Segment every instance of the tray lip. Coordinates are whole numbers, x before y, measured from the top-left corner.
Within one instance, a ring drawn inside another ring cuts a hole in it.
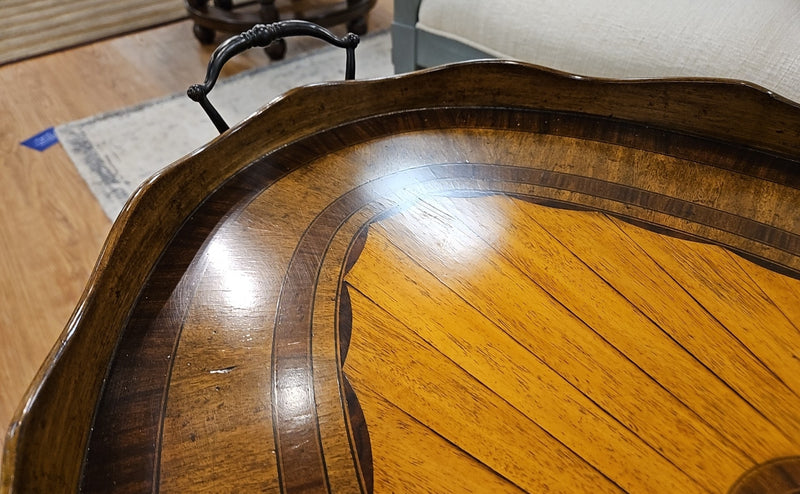
[[[440,71],[462,66],[503,65],[518,66],[576,81],[583,81],[614,85],[659,84],[664,83],[687,84],[709,84],[725,86],[738,86],[747,88],[794,107],[800,109],[800,103],[792,100],[761,85],[741,79],[717,77],[691,76],[645,77],[604,77],[583,75],[548,67],[533,63],[510,59],[498,59],[487,58],[467,61],[449,63],[434,67],[422,69],[412,73],[402,74],[388,77],[404,77],[409,75]],[[376,78],[363,81],[384,79],[386,78]],[[316,84],[309,84],[310,87]]]
[[[24,434],[34,407],[47,383],[73,345],[76,335],[84,326],[86,314],[102,304],[111,289],[126,283],[108,269],[111,262],[137,248],[148,240],[159,241],[141,276],[145,281],[164,249],[194,209],[212,192],[252,161],[246,154],[236,161],[240,164],[227,169],[207,172],[202,186],[195,195],[197,199],[172,200],[165,190],[170,185],[192,175],[188,171],[203,151],[222,153],[227,149],[253,142],[253,134],[248,130],[251,125],[270,120],[276,114],[286,113],[293,104],[315,98],[333,88],[359,88],[377,92],[388,86],[423,86],[420,81],[444,77],[453,78],[472,72],[512,73],[518,77],[531,77],[584,85],[597,85],[602,88],[654,88],[660,86],[690,89],[703,87],[712,89],[729,88],[740,91],[756,103],[777,105],[800,121],[800,105],[757,85],[738,80],[705,78],[607,79],[580,76],[520,62],[510,61],[485,60],[457,63],[386,78],[313,84],[290,90],[203,147],[170,165],[147,180],[135,191],[112,226],[76,308],[26,393],[8,428],[4,449],[0,490],[14,492],[16,474],[21,461],[18,454],[20,437]],[[158,234],[140,232],[139,238],[131,236],[130,227],[149,215],[160,210],[169,210],[172,214]],[[310,131],[289,129],[276,141],[277,149],[321,131],[312,127]],[[340,118],[339,126],[361,118],[370,118],[384,113]],[[454,106],[451,102],[444,101],[439,108]],[[791,159],[800,160],[799,152]],[[127,310],[133,307],[134,295]]]
[[[791,149],[781,148],[774,135],[766,133],[761,137],[748,140],[736,135],[710,132],[699,127],[696,122],[685,122],[684,128],[635,117],[578,109],[563,108],[562,111],[602,116],[659,127],[672,132],[680,132],[701,137],[710,137],[725,142],[734,142],[800,162],[800,101],[793,101],[761,85],[740,79],[709,77],[653,77],[609,78],[580,75],[518,60],[490,58],[456,62],[396,75],[352,81],[334,81],[306,84],[290,90],[277,97],[245,119],[232,127],[237,128],[245,125],[265,112],[273,111],[274,106],[297,101],[316,95],[321,91],[351,84],[362,84],[365,90],[383,85],[390,85],[406,82],[409,88],[414,87],[417,78],[422,79],[415,86],[424,86],[425,79],[435,81],[441,78],[457,78],[459,74],[503,72],[516,77],[528,77],[537,81],[567,89],[576,88],[580,91],[596,90],[601,93],[634,91],[655,92],[659,90],[673,92],[670,97],[702,91],[704,97],[723,91],[730,91],[735,99],[723,102],[728,107],[734,108],[748,105],[769,106],[769,115],[761,115],[759,122],[766,123],[780,121],[787,125],[775,132],[782,134],[788,132],[793,134]],[[454,106],[465,106],[457,101],[452,101],[452,105],[443,102],[430,104],[427,108]],[[555,110],[560,109],[548,106],[528,106],[516,101],[520,108]],[[784,121],[787,117],[796,121],[797,125],[791,126]],[[724,111],[729,110],[720,103],[718,109]]]

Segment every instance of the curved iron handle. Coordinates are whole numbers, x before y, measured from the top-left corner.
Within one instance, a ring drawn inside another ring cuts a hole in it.
[[[355,76],[355,49],[359,42],[359,37],[355,34],[349,33],[340,38],[328,30],[318,25],[307,21],[297,20],[289,20],[266,24],[259,24],[244,32],[228,39],[219,45],[213,53],[209,62],[204,83],[192,85],[187,91],[189,98],[199,103],[221,134],[230,128],[207,98],[208,94],[214,86],[224,64],[234,56],[253,47],[265,47],[274,41],[286,37],[306,35],[318,38],[338,47],[345,48],[347,52],[345,80],[352,80]]]

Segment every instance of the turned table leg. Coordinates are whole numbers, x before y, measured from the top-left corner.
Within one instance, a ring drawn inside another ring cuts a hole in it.
[[[367,33],[368,28],[366,15],[361,15],[352,19],[347,22],[347,27],[348,31],[352,32],[357,35],[361,36]],[[357,6],[363,2],[363,0],[347,0],[348,8],[352,8]]]
[[[236,33],[252,28],[255,24],[269,24],[282,20],[275,0],[260,0],[256,2],[241,0],[237,6],[236,0],[211,0],[184,0],[190,17],[194,22],[194,35],[201,43],[208,44],[214,42],[216,31]],[[294,14],[296,19],[302,19],[325,27],[346,23],[348,31],[360,35],[367,34],[367,14],[377,0],[347,0],[342,7],[342,2],[332,5],[330,9],[321,9],[310,12],[302,12],[302,2],[291,0],[296,7]],[[264,49],[271,59],[276,60],[283,58],[286,52],[286,41],[280,38]]]
[[[275,0],[260,0],[260,14],[262,19],[262,23],[267,24],[278,21],[279,19],[279,15],[277,9],[274,4]],[[286,41],[283,39],[278,39],[265,48],[265,51],[271,60],[279,60],[284,57],[287,49]]]

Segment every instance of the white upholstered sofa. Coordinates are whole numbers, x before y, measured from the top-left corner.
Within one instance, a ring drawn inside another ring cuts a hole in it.
[[[706,77],[744,80],[800,103],[800,0],[429,0],[395,0],[394,21],[392,28],[394,65],[397,73],[463,60],[492,57],[514,59],[584,76],[616,78]]]

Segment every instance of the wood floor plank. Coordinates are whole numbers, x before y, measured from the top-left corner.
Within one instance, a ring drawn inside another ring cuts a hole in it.
[[[618,492],[619,488],[543,430],[449,360],[440,358],[439,352],[411,334],[395,319],[356,291],[350,290],[354,316],[352,336],[345,369],[357,393],[361,382],[370,382],[370,386],[380,388],[382,396],[464,451],[524,490],[535,492],[549,491],[554,492]],[[480,427],[465,427],[466,424],[480,424]],[[378,375],[379,381],[372,380]]]
[[[185,8],[179,0],[156,1],[150,0],[139,0],[135,2],[111,2],[92,0],[80,0],[66,4],[44,0],[34,0],[32,6],[30,1],[24,11],[12,5],[0,7],[0,28],[8,35],[0,39],[0,63],[8,62],[100,39],[114,35],[118,35],[184,18],[187,14]]]
[[[378,234],[368,236],[366,247],[346,279],[377,305],[390,313],[418,336],[537,424],[578,455],[601,471],[624,489],[641,492],[652,491],[662,487],[675,492],[696,492],[703,489],[667,459],[607,413],[496,325],[463,300]],[[414,307],[413,316],[408,307]]]

